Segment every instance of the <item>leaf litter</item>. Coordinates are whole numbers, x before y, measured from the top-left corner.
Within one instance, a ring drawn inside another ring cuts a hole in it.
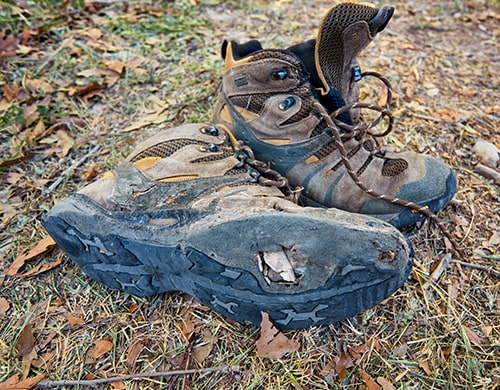
[[[455,168],[460,186],[455,199],[440,216],[468,255],[466,259],[445,258],[447,246],[436,227],[427,221],[407,231],[415,250],[415,267],[407,283],[395,295],[369,311],[335,325],[283,333],[264,322],[261,331],[252,326],[229,321],[182,294],[170,293],[155,297],[140,298],[110,290],[89,279],[48,241],[39,221],[56,200],[67,196],[124,159],[138,141],[179,123],[209,120],[221,78],[220,40],[258,38],[268,47],[286,47],[312,37],[331,2],[323,1],[236,2],[185,0],[178,2],[66,2],[49,10],[41,3],[18,2],[0,5],[7,28],[0,26],[0,214],[0,254],[2,270],[0,298],[0,360],[6,371],[0,372],[0,388],[32,388],[43,379],[105,378],[123,374],[238,365],[241,370],[181,375],[153,382],[173,388],[334,388],[493,388],[500,385],[500,370],[497,352],[500,339],[499,296],[499,190],[493,150],[500,148],[499,125],[500,109],[496,97],[499,4],[477,0],[420,4],[395,0],[396,14],[386,30],[359,58],[363,69],[376,69],[390,78],[395,88],[394,110],[399,116],[396,128],[387,138],[387,144],[394,149],[408,149],[439,156]],[[143,378],[136,383],[149,387],[154,383]],[[82,359],[81,350],[96,356],[88,360]],[[128,386],[128,381],[118,381],[114,388]],[[259,353],[279,356],[264,359]],[[27,352],[19,356],[18,347]]]

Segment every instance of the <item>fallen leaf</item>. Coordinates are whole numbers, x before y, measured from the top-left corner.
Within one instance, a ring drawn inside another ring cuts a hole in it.
[[[135,340],[130,346],[128,349],[127,353],[127,357],[125,361],[128,365],[133,365],[140,354],[144,346],[144,344],[139,340]]]
[[[298,350],[299,346],[298,341],[289,339],[275,328],[275,326],[271,323],[268,313],[262,312],[261,332],[260,337],[256,342],[257,352],[257,356],[262,357],[281,359],[286,353],[292,353]]]
[[[216,342],[216,339],[209,330],[203,330],[203,338],[202,342],[194,347],[192,353],[193,357],[198,364],[201,364],[210,354]]]
[[[334,360],[335,366],[334,368],[335,372],[339,377],[342,381],[346,378],[349,373],[348,369],[353,367],[355,365],[352,361],[351,357],[348,353],[344,352],[343,351],[340,355],[335,357]]]
[[[16,40],[15,39],[12,35],[8,35],[7,36],[5,32],[0,32],[0,58],[3,57],[14,57],[16,54],[15,48],[16,44]]]
[[[393,385],[390,381],[383,377],[378,377],[376,380],[378,384],[382,387],[382,390],[394,390],[394,386]]]
[[[18,352],[16,356],[20,356],[24,357],[30,354],[34,347],[35,341],[31,324],[29,324],[24,327],[16,341],[15,347]]]
[[[0,315],[5,315],[7,311],[8,311],[10,307],[10,303],[6,298],[2,297],[0,297]]]
[[[382,387],[379,385],[377,383],[368,373],[361,369],[360,370],[361,376],[366,385],[367,390],[382,390]]]
[[[103,34],[101,30],[97,28],[91,28],[87,29],[77,30],[76,33],[80,35],[94,40],[97,39],[101,38]]]
[[[400,346],[392,350],[392,351],[391,355],[394,357],[401,357],[405,355],[407,353],[408,349],[408,345],[405,343]]]
[[[6,271],[6,275],[13,275],[17,274],[20,268],[24,265],[26,261],[31,259],[43,253],[46,253],[57,245],[55,242],[49,235],[41,240],[36,243],[29,251],[18,256],[16,258]]]
[[[0,384],[0,390],[29,390],[33,388],[42,380],[46,377],[46,374],[43,374],[33,377],[22,380],[19,380],[19,374],[15,374],[9,378],[5,381]]]
[[[95,362],[98,358],[102,356],[108,352],[113,348],[113,343],[110,341],[105,339],[101,339],[94,342],[94,347],[90,349],[87,353],[87,356],[86,363]]]
[[[57,256],[57,258],[55,261],[48,263],[43,262],[37,265],[25,273],[19,274],[16,276],[23,277],[37,275],[52,269],[58,266],[62,263],[63,257],[62,252],[61,255]]]
[[[80,317],[69,314],[66,314],[65,317],[68,322],[71,325],[69,326],[81,325],[85,323],[85,321],[81,318]]]
[[[125,67],[125,63],[121,61],[113,60],[105,60],[104,63],[108,69],[109,69],[117,73],[117,74],[121,74],[123,71]]]
[[[427,375],[431,375],[431,370],[429,365],[429,361],[428,360],[424,360],[417,365],[421,368],[422,368]]]
[[[170,118],[166,109],[162,109],[161,111],[148,115],[142,118],[138,121],[131,125],[120,131],[123,132],[129,132],[148,126],[152,124],[158,124],[166,121]]]
[[[121,390],[125,390],[126,388],[126,387],[123,381],[115,381],[117,382],[113,382],[110,384],[113,389]]]
[[[482,344],[482,338],[479,336],[472,330],[468,327],[464,325],[461,326],[461,327],[469,341],[474,344],[478,346],[481,346]]]
[[[53,145],[51,149],[46,153],[50,154],[54,153],[60,158],[67,156],[70,151],[75,145],[75,140],[64,130],[59,130],[54,134],[41,140],[40,143],[43,144]]]

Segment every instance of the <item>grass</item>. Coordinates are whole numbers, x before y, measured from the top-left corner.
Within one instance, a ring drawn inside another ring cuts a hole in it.
[[[416,264],[408,283],[382,305],[338,324],[284,333],[300,342],[300,350],[277,361],[256,357],[255,345],[260,329],[226,320],[180,292],[142,298],[110,290],[88,278],[57,249],[28,261],[22,272],[62,256],[62,265],[32,277],[6,276],[5,271],[18,255],[47,235],[39,222],[53,204],[121,162],[139,141],[159,131],[154,125],[123,134],[122,129],[167,106],[168,126],[208,120],[217,97],[222,69],[219,51],[221,39],[257,37],[268,47],[285,47],[313,37],[329,1],[288,2],[193,0],[170,2],[139,1],[99,3],[47,0],[0,3],[0,48],[10,35],[19,46],[7,56],[0,54],[0,213],[0,298],[9,304],[0,318],[0,383],[23,369],[23,361],[15,349],[26,323],[33,327],[36,357],[25,374],[31,377],[44,372],[49,380],[104,378],[117,375],[239,364],[241,372],[224,372],[123,382],[124,388],[259,389],[357,389],[366,385],[361,372],[389,381],[397,389],[490,389],[500,387],[498,348],[500,340],[499,295],[499,245],[494,236],[499,229],[499,186],[473,172],[477,159],[471,149],[480,137],[500,146],[495,64],[498,2],[474,0],[466,2],[442,1],[439,6],[395,0],[397,14],[387,30],[362,54],[363,69],[375,69],[391,78],[396,89],[395,110],[400,112],[398,124],[386,141],[391,147],[440,156],[456,170],[460,187],[454,201],[440,216],[469,256],[461,263],[453,261],[438,280],[425,284],[446,253],[438,228],[428,221],[406,232],[414,244]],[[83,77],[80,71],[109,69],[107,61],[122,61],[126,66],[115,84],[100,72]],[[193,351],[205,342],[206,332],[217,338],[211,353],[200,364],[193,360]],[[101,145],[97,153],[71,171],[54,190],[48,188],[70,167],[96,145]],[[89,359],[96,342],[109,339],[114,347],[94,361]],[[336,370],[335,362],[347,352],[353,363],[343,380]],[[133,345],[140,349],[134,359]],[[427,93],[437,87],[440,94]]]

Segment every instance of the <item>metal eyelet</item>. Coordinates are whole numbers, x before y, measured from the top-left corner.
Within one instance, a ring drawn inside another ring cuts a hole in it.
[[[289,70],[285,68],[283,69],[276,70],[271,73],[271,80],[283,80],[287,78],[289,74]]]
[[[296,100],[294,97],[290,96],[291,97],[288,97],[284,100],[279,103],[279,106],[278,106],[281,111],[286,111],[292,107],[296,102]]]
[[[249,168],[247,172],[248,174],[251,178],[251,182],[258,183],[259,179],[261,175],[258,171],[252,168]]]
[[[212,125],[208,125],[210,126],[205,126],[200,129],[200,132],[204,134],[207,134],[213,136],[218,136],[219,134],[218,128]]]
[[[204,152],[208,152],[213,153],[218,152],[218,148],[217,145],[210,143],[205,146],[201,146],[200,149],[200,151]]]
[[[351,71],[352,73],[352,81],[357,82],[361,80],[362,76],[362,74],[360,66],[354,66]]]

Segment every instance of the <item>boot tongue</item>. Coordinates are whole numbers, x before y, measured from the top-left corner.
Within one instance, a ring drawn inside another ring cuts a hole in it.
[[[352,99],[349,92],[351,82],[358,81],[361,75],[356,58],[360,53],[373,39],[375,35],[386,27],[394,12],[394,8],[388,6],[378,9],[370,5],[357,3],[342,3],[329,10],[322,22],[317,36],[314,55],[316,70],[321,83],[318,87],[323,95],[327,95],[331,89],[338,91],[346,102],[350,103]]]

